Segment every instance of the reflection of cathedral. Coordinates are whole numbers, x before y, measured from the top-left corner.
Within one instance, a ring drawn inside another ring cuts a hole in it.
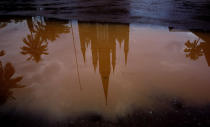
[[[79,33],[80,37],[81,49],[83,55],[84,61],[86,60],[85,53],[87,48],[89,44],[91,45],[92,57],[92,63],[95,71],[98,65],[99,67],[99,71],[101,78],[104,90],[104,92],[106,99],[106,104],[107,102],[107,97],[109,81],[109,78],[111,70],[111,65],[114,72],[116,64],[116,42],[119,42],[120,46],[123,42],[124,44],[125,65],[127,62],[127,58],[129,46],[129,25],[127,24],[120,25],[100,24],[92,24],[80,23],[79,26]]]

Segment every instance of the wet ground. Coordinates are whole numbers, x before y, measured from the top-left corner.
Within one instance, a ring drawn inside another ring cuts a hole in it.
[[[210,0],[148,0],[0,0],[0,17],[7,16],[44,16],[49,18],[62,19],[67,20],[72,19],[80,21],[97,22],[104,22],[127,23],[132,23],[155,24],[162,25],[172,27],[179,28],[187,30],[190,29],[199,30],[210,31],[210,27],[209,23],[210,19]]]
[[[136,127],[205,127],[210,126],[210,32],[210,0],[163,0],[159,1],[155,0],[0,0],[0,126],[27,127],[73,127],[93,126],[116,127],[121,126],[125,127],[129,126]]]
[[[35,17],[14,19],[1,19],[0,24],[0,119],[1,123],[9,126],[44,126],[107,126],[149,126],[153,127],[158,126],[166,127],[201,126],[210,126],[210,77],[210,32],[188,31],[156,25],[149,25],[132,23],[128,24],[92,23],[86,23],[75,20],[57,21],[40,16]]]

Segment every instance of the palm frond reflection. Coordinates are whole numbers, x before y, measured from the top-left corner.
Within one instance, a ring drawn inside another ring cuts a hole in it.
[[[25,46],[21,47],[21,54],[25,55],[29,55],[30,56],[26,59],[29,60],[31,60],[37,62],[37,63],[41,61],[42,60],[41,56],[44,55],[48,55],[49,53],[47,52],[48,48],[48,44],[50,40],[52,42],[54,41],[61,36],[58,35],[65,33],[69,33],[70,32],[70,28],[67,24],[67,22],[62,23],[58,23],[48,20],[43,17],[33,17],[29,19],[27,19],[27,23],[30,34],[27,35],[27,37],[23,38],[23,43],[24,41]]]
[[[194,42],[190,42],[189,39],[185,44],[186,48],[184,50],[185,54],[186,52],[186,57],[188,57],[193,60],[197,60],[201,55],[202,57],[202,49],[199,43],[199,38],[198,40],[194,40]]]
[[[195,35],[199,37],[199,39],[197,40],[193,40],[195,41],[191,42],[188,40],[185,44],[186,48],[184,50],[185,54],[186,52],[186,57],[192,59],[192,60],[196,60],[200,58],[198,57],[205,56],[205,58],[208,64],[209,67],[210,65],[210,40],[209,36],[210,37],[208,33],[202,33],[194,32]]]
[[[13,97],[13,93],[12,89],[17,88],[22,88],[26,86],[20,84],[19,82],[21,81],[23,77],[21,76],[14,77],[15,73],[15,69],[11,63],[9,62],[7,62],[5,66],[4,64],[3,66],[2,61],[0,61],[0,105],[4,104],[9,98],[16,99]],[[1,56],[3,56],[2,53],[3,52],[5,51],[1,51]]]

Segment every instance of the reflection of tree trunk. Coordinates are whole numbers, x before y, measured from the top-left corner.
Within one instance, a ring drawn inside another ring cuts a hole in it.
[[[194,34],[206,42],[210,43],[210,34],[206,33],[198,32],[193,32]]]
[[[27,21],[27,25],[30,31],[30,32],[34,32],[33,23],[32,18],[29,18],[25,21]]]

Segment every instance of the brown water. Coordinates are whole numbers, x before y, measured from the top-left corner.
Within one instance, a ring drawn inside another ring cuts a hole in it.
[[[82,23],[75,21],[66,21],[60,22],[48,20],[42,17],[34,17],[29,19],[19,20],[9,20],[0,23],[0,50],[2,50],[0,59],[1,63],[0,83],[0,109],[1,113],[8,114],[28,113],[31,115],[41,116],[50,120],[62,120],[69,117],[73,119],[85,114],[92,113],[96,113],[107,119],[114,119],[118,117],[123,117],[131,113],[137,109],[158,111],[162,110],[166,111],[170,109],[167,100],[180,100],[185,106],[201,107],[210,104],[210,38],[210,34],[190,31],[170,30],[165,27],[134,24],[114,24]],[[20,76],[23,78],[15,78]]]

